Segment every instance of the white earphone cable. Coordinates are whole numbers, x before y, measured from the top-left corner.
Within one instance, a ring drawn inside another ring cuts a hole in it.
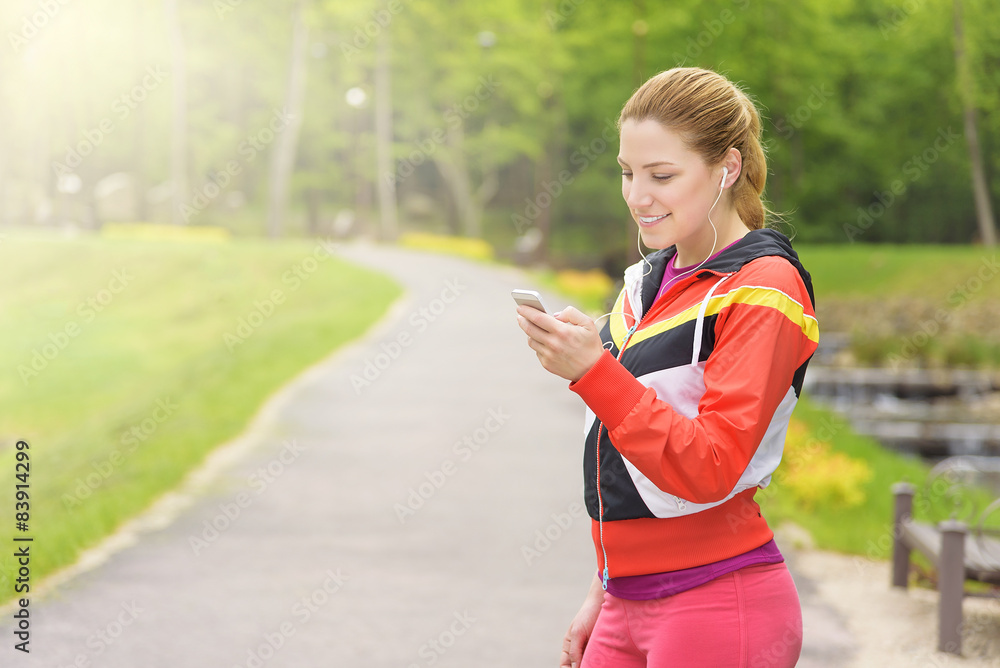
[[[597,455],[596,482],[598,501],[599,528],[600,540],[604,561],[604,566],[602,576],[602,587],[606,592],[608,585],[609,575],[607,552],[604,544],[603,527],[603,517],[604,511],[600,475],[600,450],[601,430],[604,424],[599,422],[597,435],[596,450]],[[728,169],[724,167],[719,193],[708,213],[708,220],[713,230],[714,236],[712,249],[706,258],[694,268],[676,276],[673,280],[694,272],[707,262],[715,252],[718,241],[718,231],[711,218],[711,214],[720,199],[724,189]],[[631,317],[635,322],[624,337],[617,359],[621,359],[628,341],[639,325],[639,319],[633,315],[620,311],[615,311],[600,316],[593,321],[596,322],[604,317],[616,314]],[[641,275],[640,280],[652,271],[652,267],[641,250],[641,235],[637,235],[637,246],[643,261],[649,268]],[[604,344],[605,348],[610,350],[614,345],[613,340]]]

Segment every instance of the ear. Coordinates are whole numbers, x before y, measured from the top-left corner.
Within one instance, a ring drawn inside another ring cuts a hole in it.
[[[742,165],[742,156],[738,149],[732,148],[728,150],[720,166],[719,173],[721,179],[722,167],[726,168],[728,173],[723,184],[723,188],[729,188],[735,183],[741,173]]]

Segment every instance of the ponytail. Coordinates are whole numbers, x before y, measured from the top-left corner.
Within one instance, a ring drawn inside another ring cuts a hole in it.
[[[763,200],[767,172],[766,157],[761,141],[762,127],[758,110],[744,92],[722,75],[700,68],[674,68],[654,76],[639,88],[624,106],[618,120],[618,129],[627,120],[637,121],[654,120],[681,135],[689,148],[700,155],[707,165],[714,166],[723,161],[730,148],[736,148],[742,156],[742,170],[731,190],[734,205],[742,221],[749,229],[760,229],[766,226],[769,212]]]

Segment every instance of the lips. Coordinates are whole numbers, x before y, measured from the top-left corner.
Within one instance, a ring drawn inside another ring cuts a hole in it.
[[[667,217],[670,214],[664,214],[656,216],[638,216],[639,221],[642,226],[652,226],[656,224]]]

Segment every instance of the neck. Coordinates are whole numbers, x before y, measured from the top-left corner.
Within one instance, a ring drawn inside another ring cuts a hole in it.
[[[717,237],[710,224],[704,225],[700,234],[694,239],[687,240],[684,244],[677,244],[677,252],[674,267],[686,267],[696,265],[706,260],[715,253],[741,238],[750,231],[737,214],[735,210],[730,210],[716,221]]]

